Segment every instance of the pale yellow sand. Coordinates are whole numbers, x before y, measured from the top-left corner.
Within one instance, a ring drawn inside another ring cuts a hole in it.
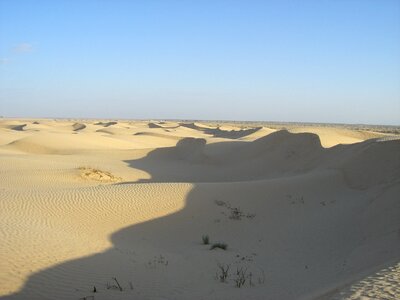
[[[99,299],[399,299],[400,222],[400,140],[380,141],[366,139],[387,137],[381,133],[330,127],[300,127],[281,132],[267,127],[152,121],[75,120],[3,120],[0,125],[0,299],[78,299],[89,296]],[[202,245],[202,237],[207,234],[212,242],[228,243],[228,250],[209,250],[210,245]],[[227,282],[220,283],[218,264],[230,266]],[[235,287],[237,271],[246,270],[246,282],[241,288]],[[118,290],[114,276],[124,290]]]
[[[338,144],[348,144],[355,143],[363,141],[367,139],[378,138],[386,135],[371,131],[363,131],[355,130],[340,128],[332,128],[320,127],[314,126],[316,127],[299,127],[291,129],[290,132],[297,133],[304,132],[308,132],[317,134],[321,140],[321,144],[325,147],[330,147],[334,146]]]

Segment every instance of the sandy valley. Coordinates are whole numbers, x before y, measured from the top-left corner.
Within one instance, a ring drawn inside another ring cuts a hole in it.
[[[395,133],[341,126],[298,125],[286,126],[255,124],[158,121],[15,119],[0,119],[0,299],[96,299],[283,299],[399,299],[400,292],[400,141]]]

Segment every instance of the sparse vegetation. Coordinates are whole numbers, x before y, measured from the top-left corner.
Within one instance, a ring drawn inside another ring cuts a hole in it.
[[[124,291],[123,290],[118,281],[116,277],[113,277],[113,279],[116,283],[120,291]]]
[[[237,268],[236,273],[236,278],[234,278],[234,280],[236,287],[240,288],[244,285],[246,281],[248,276],[247,273],[247,268],[245,269],[241,268]]]
[[[215,243],[211,245],[210,250],[213,250],[217,248],[224,250],[227,250],[228,245],[225,243]]]
[[[122,180],[122,178],[116,176],[109,172],[94,168],[86,166],[82,166],[78,168],[78,169],[82,178],[88,180],[93,180],[103,182],[118,182]]]
[[[237,220],[241,220],[241,219],[244,215],[242,211],[241,212],[240,208],[231,208],[231,213],[229,217],[230,219]]]
[[[215,204],[218,206],[226,206],[226,203],[224,201],[220,200],[215,200]]]
[[[217,272],[216,276],[219,280],[221,282],[226,282],[227,279],[229,274],[228,274],[230,267],[230,265],[226,264],[228,265],[222,264],[218,264],[219,272]]]
[[[239,288],[243,287],[247,284],[249,287],[253,287],[257,285],[261,285],[265,283],[265,275],[264,271],[260,268],[260,275],[255,277],[256,282],[253,281],[254,276],[253,272],[248,272],[248,268],[238,265],[236,269],[236,272],[232,274],[232,278],[231,279],[234,283],[235,287]],[[231,276],[229,273],[230,268],[230,264],[222,264],[218,263],[218,270],[215,277],[218,280],[223,283],[226,283]]]
[[[256,215],[253,213],[245,213],[238,207],[232,207],[230,204],[230,203],[219,200],[216,200],[214,201],[216,205],[221,207],[225,207],[230,210],[229,219],[236,220],[240,220],[243,218],[253,219]],[[222,212],[222,214],[226,215],[225,212]]]
[[[202,241],[204,245],[208,245],[210,240],[209,241],[209,236],[207,235],[203,235],[202,237]]]
[[[106,288],[107,290],[111,290],[111,289],[115,290],[119,289],[117,285],[107,282],[106,284]]]
[[[149,267],[154,268],[155,268],[160,265],[168,266],[169,262],[164,256],[160,255],[158,256],[154,256],[153,260],[150,260],[147,264]]]
[[[101,292],[101,287],[105,287],[108,290],[117,290],[123,292],[127,292],[130,287],[130,290],[134,290],[133,284],[132,281],[128,281],[129,287],[123,287],[120,283],[116,277],[111,277],[112,281],[110,282],[106,282],[105,286],[103,285],[100,286],[100,288],[95,286],[91,290],[92,293],[99,293],[100,290]],[[95,299],[94,295],[90,295],[92,296],[86,296],[78,299],[81,300],[93,300]]]
[[[114,280],[116,284],[110,284],[108,281],[106,287],[108,289],[115,289],[115,290],[117,289],[121,291],[123,291],[123,289],[119,283],[116,277],[112,277],[113,281]]]
[[[251,287],[254,286],[253,281],[252,282],[253,275],[251,271],[249,274],[249,284]]]
[[[86,296],[79,299],[80,300],[94,300],[95,299],[94,296]]]
[[[265,283],[265,273],[263,269],[259,269],[261,270],[261,275],[262,276],[258,277],[258,284],[260,285]]]

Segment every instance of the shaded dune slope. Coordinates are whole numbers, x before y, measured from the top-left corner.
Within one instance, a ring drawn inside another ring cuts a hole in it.
[[[74,123],[72,126],[73,131],[78,131],[82,130],[86,128],[86,125],[82,123]]]
[[[153,177],[147,181],[158,182],[204,182],[245,181],[257,179],[277,178],[284,176],[300,174],[314,170],[333,169],[340,171],[349,184],[354,187],[363,188],[376,184],[395,181],[400,178],[400,142],[396,141],[378,142],[372,140],[350,145],[340,145],[327,149],[322,147],[317,135],[309,133],[301,133],[295,134],[282,130],[258,139],[253,142],[243,142],[232,150],[228,143],[226,143],[226,150],[214,155],[206,155],[206,147],[216,147],[212,144],[207,146],[205,139],[186,138],[179,141],[175,147],[155,149],[143,160],[135,160],[127,161],[131,167],[149,170]]]
[[[18,131],[23,131],[24,129],[27,125],[28,124],[23,124],[19,125],[11,126],[10,129]]]

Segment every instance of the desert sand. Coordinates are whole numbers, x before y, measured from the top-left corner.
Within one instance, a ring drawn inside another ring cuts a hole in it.
[[[150,121],[15,119],[0,119],[0,299],[316,299],[400,299],[400,140],[394,134],[332,126],[293,126],[288,130],[258,125],[220,124],[200,122]],[[227,245],[226,250],[218,248],[210,250],[211,245],[218,242]],[[205,235],[209,237],[209,246],[202,242]],[[220,270],[229,268],[225,278]]]

